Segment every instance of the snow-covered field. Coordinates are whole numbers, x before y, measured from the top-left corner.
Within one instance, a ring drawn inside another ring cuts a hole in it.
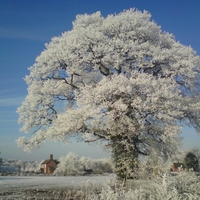
[[[1,200],[14,199],[31,199],[31,195],[33,198],[33,192],[36,195],[37,192],[45,191],[49,190],[54,191],[62,190],[63,191],[66,189],[79,187],[80,188],[84,185],[88,185],[88,187],[93,186],[99,187],[102,186],[108,182],[112,179],[114,179],[114,176],[76,176],[72,177],[68,176],[63,177],[55,176],[0,176],[0,198]],[[43,199],[41,195],[38,194],[38,198],[34,197],[36,199]]]
[[[175,199],[188,200],[200,200],[200,177],[192,172],[182,172],[184,173],[170,174],[164,174],[161,176],[157,176],[145,179],[128,180],[125,184],[121,181],[117,181],[114,175],[104,176],[65,176],[61,177],[57,176],[0,176],[0,200],[23,200],[27,199],[32,200],[48,200],[52,199],[67,200],[114,200],[119,199],[141,200],[152,199],[157,200],[168,199],[177,200]]]
[[[107,182],[110,178],[109,176],[76,176],[72,177],[66,176],[65,177],[47,176],[39,177],[41,176],[30,176],[32,177],[26,176],[1,176],[0,179],[0,187],[1,192],[4,191],[16,189],[22,189],[26,188],[35,189],[40,189],[49,188],[47,189],[54,188],[63,188],[67,187],[82,186],[80,185],[87,182],[89,183],[97,185],[102,185]]]

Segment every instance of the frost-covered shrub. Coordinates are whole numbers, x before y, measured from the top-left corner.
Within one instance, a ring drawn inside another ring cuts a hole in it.
[[[96,194],[91,195],[86,198],[88,200],[119,200],[124,199],[129,200],[144,200],[145,198],[145,194],[143,189],[129,190],[127,191],[122,184],[120,187],[114,186],[114,188],[110,186],[108,186],[104,187],[99,195],[94,195]]]
[[[93,194],[87,197],[87,200],[119,200],[123,199],[130,200],[144,200],[148,199],[153,200],[200,200],[200,177],[196,176],[195,173],[184,172],[182,173],[178,173],[177,176],[172,176],[169,174],[165,174],[161,177],[156,177],[152,180],[145,181],[137,180],[133,180],[126,182],[122,182],[118,185],[116,181],[115,184],[109,184],[104,186],[99,194]]]
[[[112,172],[112,164],[110,160],[111,159],[95,159],[84,157],[80,157],[74,153],[70,152],[66,157],[61,157],[59,160],[60,163],[58,165],[55,171],[54,170],[54,175],[66,175],[64,176],[70,175],[74,175],[72,176],[79,175],[83,175],[89,170],[93,173],[97,174],[108,173]]]

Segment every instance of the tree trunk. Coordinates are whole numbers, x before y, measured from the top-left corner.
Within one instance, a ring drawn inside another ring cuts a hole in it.
[[[137,177],[138,162],[138,158],[139,154],[136,148],[137,143],[135,139],[130,139],[126,137],[118,136],[112,139],[112,156],[114,160],[115,166],[115,170],[116,174],[119,179],[132,179]]]

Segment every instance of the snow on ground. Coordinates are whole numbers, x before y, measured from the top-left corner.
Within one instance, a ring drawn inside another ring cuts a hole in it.
[[[115,175],[109,175],[107,176],[62,176],[64,177],[58,176],[0,176],[0,200],[18,200],[27,199],[31,200],[32,199],[36,200],[47,199],[73,199],[80,200],[84,199],[88,192],[81,192],[84,187],[88,188],[88,191],[95,192],[92,190],[100,190],[104,184],[109,183],[115,180]]]
[[[66,176],[62,177],[56,176],[0,176],[0,192],[10,191],[20,189],[47,189],[66,188],[71,187],[80,186],[83,184],[87,183],[89,184],[102,186],[107,183],[110,179],[114,179],[114,178],[113,174],[112,176],[74,176],[76,177],[70,176]]]

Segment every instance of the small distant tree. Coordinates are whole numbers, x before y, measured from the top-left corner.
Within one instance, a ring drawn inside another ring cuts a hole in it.
[[[18,160],[16,163],[16,165],[19,169],[19,171],[23,171],[24,173],[25,169],[25,162],[21,161],[23,160]]]
[[[176,41],[173,35],[163,31],[151,18],[150,13],[146,11],[142,12],[134,9],[130,9],[116,15],[110,15],[104,18],[99,11],[91,15],[78,15],[73,23],[73,29],[64,33],[58,37],[54,37],[50,43],[46,45],[46,49],[37,57],[36,62],[30,69],[30,75],[25,78],[28,85],[28,94],[18,111],[19,115],[19,122],[24,124],[21,131],[30,133],[30,137],[22,137],[17,140],[18,145],[28,151],[34,148],[38,148],[45,140],[69,142],[70,138],[76,136],[78,140],[83,140],[87,142],[97,142],[108,145],[112,150],[117,174],[123,178],[131,176],[137,169],[139,157],[151,155],[154,151],[158,152],[158,156],[167,157],[175,152],[179,144],[179,135],[181,131],[182,125],[191,125],[200,133],[200,89],[199,85],[200,59],[192,48],[183,45]]]
[[[188,152],[185,157],[184,159],[184,163],[186,167],[188,170],[192,168],[194,171],[198,171],[199,165],[199,161],[196,155],[192,152]]]

